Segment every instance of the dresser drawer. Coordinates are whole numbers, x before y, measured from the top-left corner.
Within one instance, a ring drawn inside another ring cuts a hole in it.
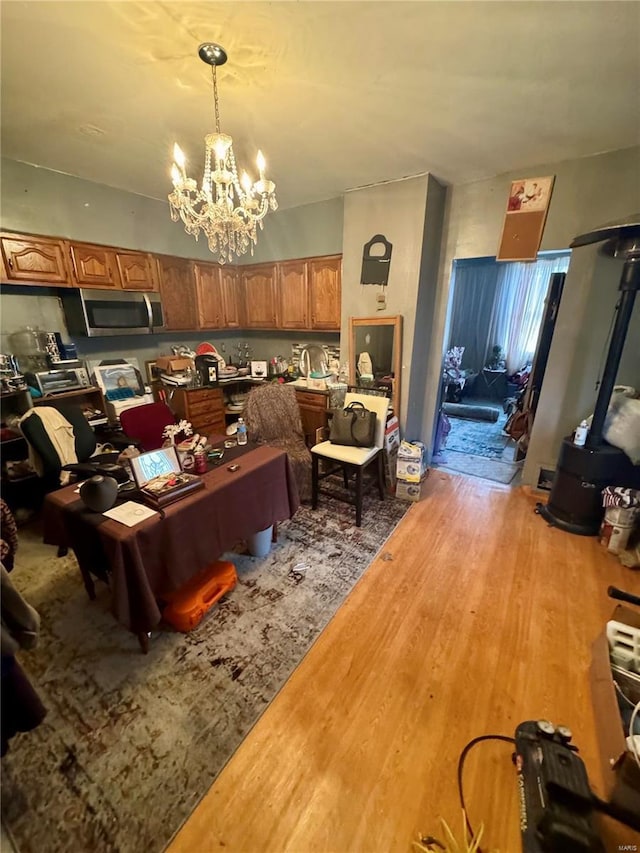
[[[196,417],[210,414],[222,414],[223,410],[223,404],[221,399],[210,400],[212,399],[196,402],[188,401],[188,413],[190,417]]]
[[[226,426],[224,419],[212,418],[213,419],[205,418],[201,420],[193,421],[192,424],[194,431],[202,435],[208,436],[212,434],[225,434]]]
[[[296,397],[298,404],[301,408],[321,410],[322,411],[326,410],[328,406],[328,395],[304,391],[296,391]]]
[[[222,400],[222,390],[219,388],[203,388],[201,389],[188,390],[187,395],[190,401],[199,402],[206,400],[211,400],[215,399]]]

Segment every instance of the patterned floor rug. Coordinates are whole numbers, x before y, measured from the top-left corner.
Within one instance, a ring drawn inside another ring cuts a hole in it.
[[[446,441],[446,451],[450,450],[460,453],[465,453],[492,459],[501,459],[509,443],[509,438],[501,433],[506,421],[506,415],[502,414],[495,423],[484,421],[477,421],[448,416],[451,424],[451,430]]]
[[[156,853],[165,847],[323,629],[411,504],[390,498],[381,503],[373,496],[366,498],[362,528],[355,528],[352,508],[325,497],[316,512],[303,505],[292,520],[279,526],[279,541],[265,559],[231,554],[239,575],[238,587],[192,632],[184,636],[167,629],[154,634],[149,655],[142,655],[134,637],[117,624],[109,612],[109,588],[100,585],[97,601],[88,601],[73,556],[56,560],[53,549],[42,545],[35,530],[22,531],[13,579],[16,586],[41,615],[42,627],[39,647],[20,658],[49,711],[39,729],[15,737],[2,764],[2,816],[21,853],[99,852]]]

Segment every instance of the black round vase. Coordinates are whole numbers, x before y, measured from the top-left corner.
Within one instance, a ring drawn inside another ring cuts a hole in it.
[[[81,498],[87,507],[95,512],[101,513],[111,508],[115,503],[118,492],[118,485],[116,481],[113,477],[100,475],[96,475],[85,481],[81,486],[79,493]]]

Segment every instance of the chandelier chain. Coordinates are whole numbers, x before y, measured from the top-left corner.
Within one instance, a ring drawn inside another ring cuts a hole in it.
[[[219,105],[217,82],[216,66],[215,64],[211,66],[213,82],[214,98],[214,112],[216,133],[220,133]]]

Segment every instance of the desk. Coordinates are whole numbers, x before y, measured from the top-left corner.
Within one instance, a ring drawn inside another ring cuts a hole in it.
[[[72,485],[47,495],[44,507],[44,543],[72,547],[79,562],[89,597],[94,595],[91,573],[108,578],[111,586],[113,614],[120,623],[138,636],[144,649],[143,638],[160,622],[161,613],[156,599],[177,588],[239,541],[293,515],[300,502],[286,452],[262,445],[238,459],[239,471],[229,472],[225,463],[203,475],[205,488],[168,506],[159,514],[131,528],[86,508]]]

